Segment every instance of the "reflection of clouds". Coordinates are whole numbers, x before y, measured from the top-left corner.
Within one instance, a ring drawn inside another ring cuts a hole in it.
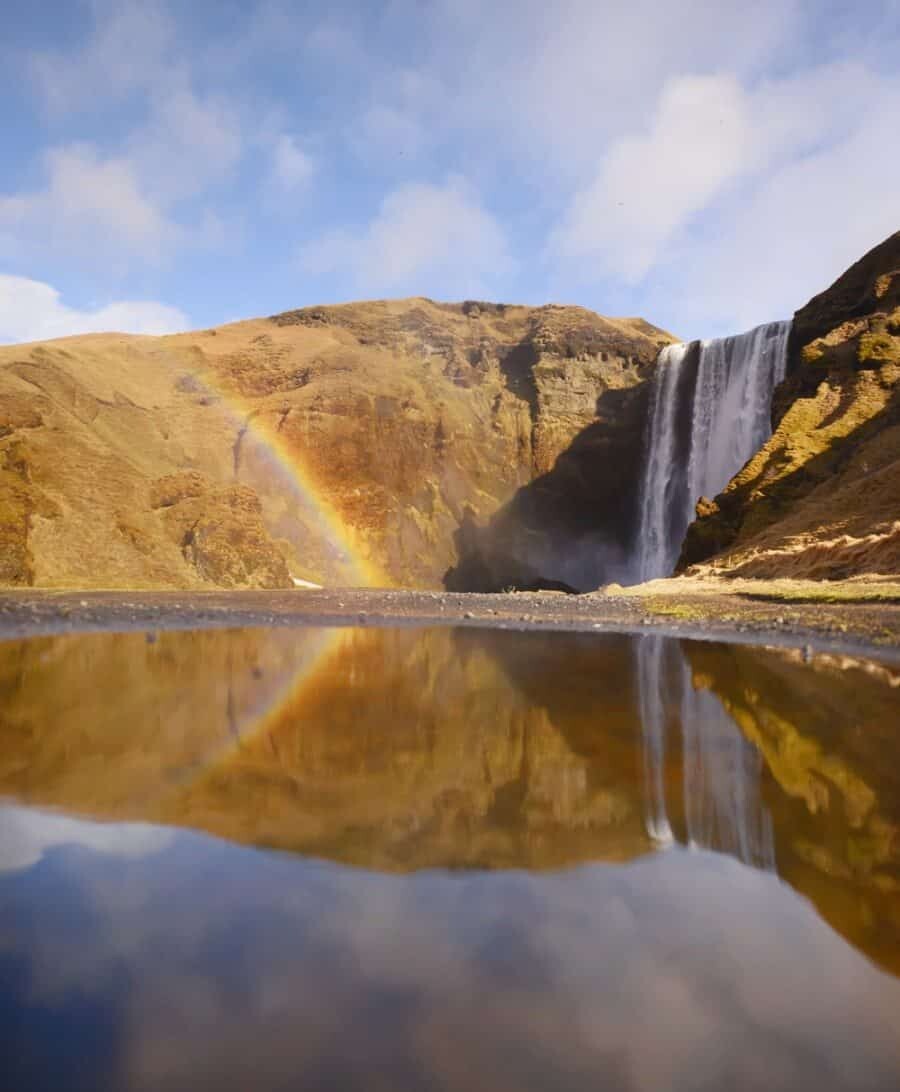
[[[890,1088],[900,1071],[900,983],[880,973],[819,920],[810,906],[776,879],[714,854],[677,850],[624,867],[603,866],[537,876],[519,872],[385,876],[241,849],[193,836],[176,835],[165,853],[116,864],[93,856],[57,870],[58,899],[90,910],[74,917],[91,924],[77,937],[42,923],[43,901],[27,904],[37,920],[27,939],[31,988],[46,1001],[73,992],[104,998],[126,976],[123,1041],[115,1044],[124,1060],[123,1088],[265,1087],[287,1081],[292,1087],[430,1087],[687,1089]],[[0,904],[14,889],[0,885]]]
[[[87,821],[56,814],[9,806],[0,806],[0,873],[26,870],[41,860],[45,852],[53,847],[73,845],[89,849],[99,853],[128,858],[136,858],[159,852],[169,844],[173,834],[162,828],[142,823],[108,824]]]

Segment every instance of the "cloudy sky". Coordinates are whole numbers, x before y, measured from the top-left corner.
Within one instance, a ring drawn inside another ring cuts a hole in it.
[[[608,314],[640,314],[684,337],[732,332],[789,313],[900,224],[900,0],[554,0],[319,0],[40,0],[6,8],[0,52],[0,343],[104,328],[152,333],[217,323],[319,302],[398,295],[579,303]]]

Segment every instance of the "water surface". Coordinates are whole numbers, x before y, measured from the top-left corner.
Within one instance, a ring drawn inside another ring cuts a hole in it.
[[[894,1089],[900,1082],[900,674],[868,661],[645,637],[473,630],[324,630],[311,628],[47,637],[0,644],[0,1065],[15,1089],[420,1089]]]

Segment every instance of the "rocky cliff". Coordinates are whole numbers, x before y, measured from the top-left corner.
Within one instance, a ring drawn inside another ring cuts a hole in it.
[[[896,574],[900,569],[900,231],[864,256],[831,286],[796,313],[791,335],[787,377],[774,396],[772,438],[713,501],[700,500],[697,519],[687,533],[679,568],[752,577],[798,576],[830,579],[863,574]]]
[[[575,440],[591,462],[591,483],[578,497],[618,491],[622,460],[638,460],[641,391],[667,334],[638,319],[609,320],[577,307],[524,307],[477,303],[449,305],[416,299],[311,308],[175,337],[88,336],[0,348],[0,585],[171,588],[291,586],[292,580],[436,586],[456,560],[461,530],[484,523],[534,478],[552,483],[556,460]],[[580,477],[585,462],[577,457],[566,475]]]

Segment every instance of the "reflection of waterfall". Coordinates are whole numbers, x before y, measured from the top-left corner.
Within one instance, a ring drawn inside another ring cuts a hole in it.
[[[698,497],[717,495],[770,435],[771,394],[784,375],[790,322],[775,322],[734,337],[667,347],[660,353],[648,421],[647,450],[642,483],[638,557],[641,580],[671,574]]]
[[[762,761],[758,751],[747,741],[714,693],[693,688],[689,665],[677,641],[649,635],[640,639],[637,648],[639,699],[644,738],[645,824],[649,835],[662,845],[673,841],[672,827],[677,813],[682,813],[686,841],[692,845],[728,853],[745,863],[774,871],[774,844],[771,816],[760,800],[759,785]],[[665,755],[676,753],[680,744],[682,762],[681,800],[674,789],[667,790]]]
[[[667,722],[668,681],[665,675],[665,643],[663,639],[649,637],[640,641],[638,647],[639,674],[638,678],[640,714],[643,728],[645,800],[645,823],[648,833],[657,843],[666,844],[674,841],[666,810],[666,799],[663,779]]]

